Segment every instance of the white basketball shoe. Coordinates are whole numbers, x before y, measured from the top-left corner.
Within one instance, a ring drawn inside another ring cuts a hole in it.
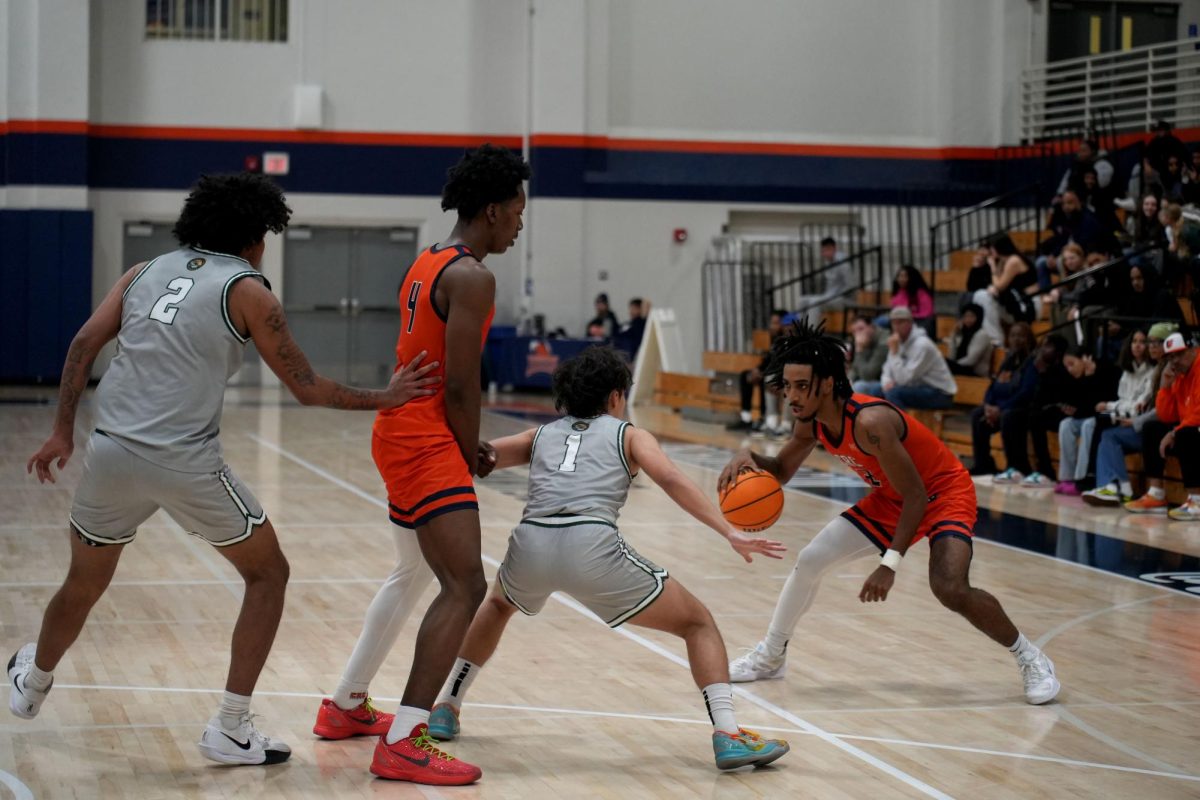
[[[36,643],[28,643],[19,649],[8,662],[7,673],[11,683],[9,703],[12,714],[24,719],[33,719],[38,713],[54,682],[43,690],[38,690],[25,684],[28,673],[33,666],[36,648]]]
[[[239,765],[277,764],[287,761],[291,754],[290,746],[260,733],[253,724],[253,715],[246,714],[233,731],[224,727],[219,716],[214,716],[209,722],[198,744],[201,754],[208,759],[221,763]]]
[[[765,641],[761,641],[753,648],[729,663],[730,681],[736,683],[779,678],[784,675],[786,667],[786,650],[778,656],[772,656],[769,652]]]
[[[1056,676],[1053,662],[1043,653],[1039,651],[1031,657],[1018,658],[1017,663],[1023,679],[1025,695],[1028,703],[1038,705],[1046,703],[1054,699],[1061,690],[1061,685]]]

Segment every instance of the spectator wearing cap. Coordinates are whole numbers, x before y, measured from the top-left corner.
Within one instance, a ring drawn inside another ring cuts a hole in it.
[[[1144,426],[1148,423],[1158,421],[1155,400],[1164,366],[1163,341],[1179,327],[1175,323],[1161,322],[1152,326],[1146,334],[1144,352],[1137,347],[1137,340],[1142,332],[1136,331],[1129,337],[1118,362],[1122,370],[1117,400],[1104,403],[1098,410],[1110,417],[1110,425],[1101,432],[1096,452],[1096,487],[1083,493],[1083,502],[1096,507],[1115,507],[1133,495],[1125,460],[1126,454],[1141,452]],[[1157,482],[1161,489],[1161,476]]]
[[[1182,506],[1167,512],[1170,518],[1185,521],[1200,521],[1200,368],[1194,368],[1198,348],[1187,342],[1180,332],[1169,334],[1163,345],[1166,363],[1155,404],[1159,419],[1175,421],[1161,438],[1144,435],[1142,453],[1147,476],[1163,476],[1165,458],[1172,455],[1178,459],[1188,498]],[[1158,487],[1152,486],[1143,497],[1126,503],[1125,509],[1134,513],[1161,514],[1168,508],[1161,480]]]
[[[952,406],[957,384],[938,348],[921,328],[915,326],[912,312],[906,305],[891,309],[890,318],[892,333],[887,339],[888,355],[884,363],[880,384],[863,384],[863,393],[882,397],[902,409],[945,409]]]
[[[593,334],[598,331],[598,327],[603,332],[598,334],[604,338],[613,338],[620,328],[618,320],[609,305],[609,300],[606,293],[601,293],[596,296],[594,303],[595,317],[587,323],[588,336],[595,338]]]
[[[1189,155],[1186,147],[1182,141],[1172,133],[1172,126],[1167,120],[1159,120],[1153,128],[1153,137],[1145,146],[1143,157],[1157,173],[1164,173],[1167,169],[1169,157],[1175,156],[1181,164],[1189,162]]]

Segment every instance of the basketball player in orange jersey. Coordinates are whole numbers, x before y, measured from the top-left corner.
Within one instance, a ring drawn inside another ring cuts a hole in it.
[[[920,538],[929,538],[929,585],[939,601],[1014,654],[1022,676],[1027,702],[1038,705],[1052,700],[1061,690],[1051,660],[1016,629],[994,596],[970,585],[968,573],[973,551],[972,536],[978,508],[973,482],[962,464],[929,429],[884,400],[853,393],[845,374],[846,354],[840,341],[802,322],[773,345],[768,370],[782,389],[796,421],[792,437],[773,459],[744,449],[731,460],[718,479],[721,490],[743,469],[761,468],[786,484],[819,442],[873,488],[870,494],[827,524],[801,552],[779,598],[766,639],[730,665],[731,681],[742,682],[783,676],[787,644],[799,619],[811,603],[822,575],[835,565],[876,552],[883,554],[879,565],[866,580],[858,596],[862,602],[885,601],[908,548]]]
[[[404,275],[399,292],[400,322],[397,355],[403,365],[413,360],[405,354],[428,351],[428,360],[440,362],[443,381],[434,395],[411,400],[405,413],[379,413],[373,430],[372,454],[387,489],[390,521],[394,522],[398,563],[368,608],[364,627],[333,698],[323,700],[313,732],[327,738],[382,733],[369,771],[384,778],[427,784],[456,785],[477,781],[482,770],[437,750],[427,732],[429,712],[487,589],[480,556],[482,536],[473,481],[479,456],[481,350],[494,312],[495,278],[481,262],[487,255],[503,253],[516,242],[526,201],[523,184],[531,175],[527,162],[507,149],[485,145],[467,153],[449,172],[442,198],[442,210],[456,209],[459,218],[448,238],[422,252]],[[440,588],[419,629],[408,681],[395,717],[373,711],[366,690],[420,596],[436,576]]]

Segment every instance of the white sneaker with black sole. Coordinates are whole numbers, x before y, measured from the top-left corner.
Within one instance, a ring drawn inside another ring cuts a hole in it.
[[[33,665],[36,648],[36,643],[28,643],[19,649],[8,662],[7,673],[11,683],[9,702],[11,712],[18,717],[25,719],[33,719],[37,715],[53,684],[53,680],[45,690],[37,690],[25,684],[26,677]]]
[[[224,727],[218,715],[210,720],[198,745],[201,754],[210,760],[225,764],[242,765],[278,764],[287,761],[291,754],[290,746],[260,733],[253,724],[253,715],[247,715],[241,719],[239,724],[233,731]]]

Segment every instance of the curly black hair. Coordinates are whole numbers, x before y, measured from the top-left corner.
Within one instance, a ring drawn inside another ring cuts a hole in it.
[[[181,245],[198,247],[218,253],[237,255],[262,240],[268,230],[279,233],[287,226],[291,213],[280,188],[266,176],[249,173],[203,175],[188,196],[173,230],[174,235]]]
[[[834,394],[841,398],[849,398],[853,392],[850,382],[846,374],[846,348],[839,339],[824,332],[824,321],[814,327],[803,318],[791,324],[789,331],[776,339],[771,348],[766,372],[775,388],[783,388],[783,367],[788,364],[810,364],[816,379],[831,378],[834,382]]]
[[[632,384],[632,374],[625,356],[610,346],[595,345],[586,349],[578,355],[560,364],[553,374],[552,387],[557,410],[573,417],[582,418],[591,418],[606,413],[609,395],[614,391],[628,392]]]
[[[443,211],[456,209],[460,218],[470,220],[480,213],[488,204],[504,202],[517,196],[522,182],[531,178],[531,167],[520,155],[508,149],[487,143],[475,149],[466,151],[460,161],[448,170],[446,183],[443,189],[441,206]]]

